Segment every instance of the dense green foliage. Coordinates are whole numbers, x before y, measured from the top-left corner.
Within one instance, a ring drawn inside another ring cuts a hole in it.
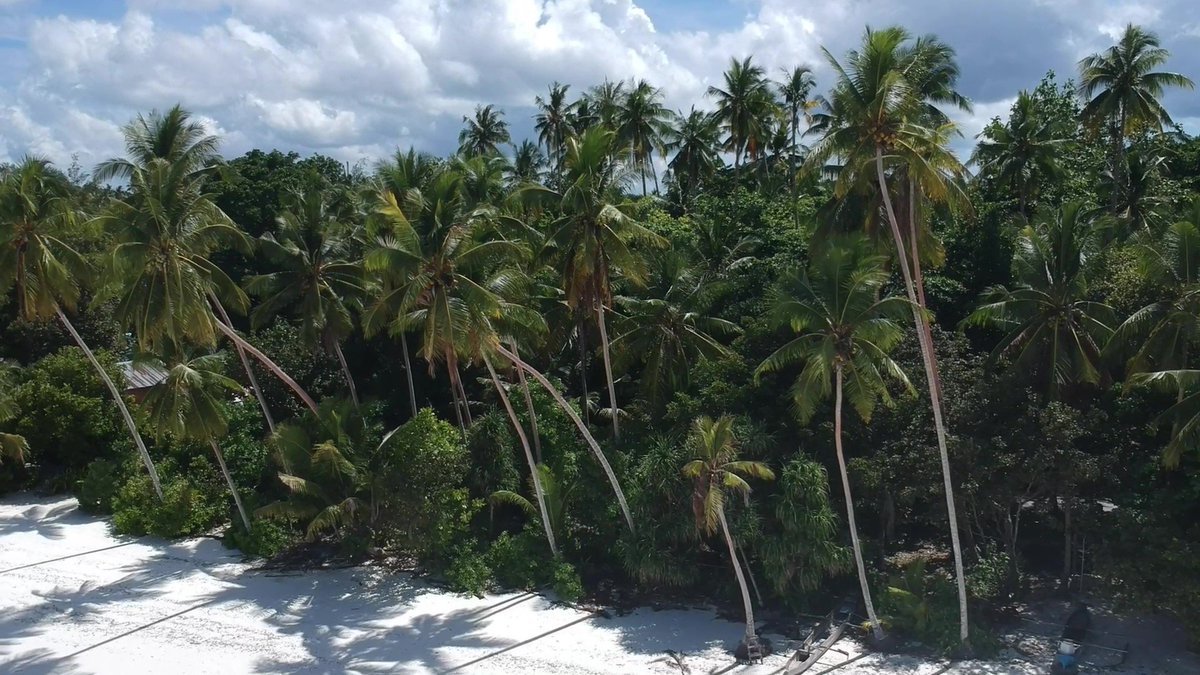
[[[838,77],[822,84],[800,66],[775,83],[751,57],[735,61],[704,103],[673,115],[652,83],[609,81],[578,93],[556,82],[537,100],[536,139],[514,146],[503,110],[487,104],[465,119],[458,153],[446,159],[400,151],[370,170],[270,150],[223,161],[213,139],[181,108],[139,117],[126,129],[128,156],[97,168],[121,187],[65,178],[41,159],[0,168],[0,486],[75,491],[85,509],[111,514],[117,531],[171,537],[201,534],[228,522],[227,543],[265,557],[296,547],[356,556],[394,555],[468,593],[499,587],[551,589],[563,599],[701,595],[732,605],[740,594],[753,635],[752,605],[822,612],[846,589],[874,598],[881,626],[949,651],[971,626],[974,647],[987,648],[986,613],[1040,585],[1106,587],[1128,604],[1175,611],[1200,636],[1200,366],[1199,362],[1200,140],[1172,126],[1159,95],[1190,80],[1160,70],[1167,57],[1153,36],[1132,26],[1116,47],[1081,63],[1082,87],[1046,76],[982,131],[967,170],[949,149],[959,73],[950,46],[896,29],[869,31],[850,55],[829,55]],[[149,440],[143,456],[82,346],[120,383],[115,355],[159,364],[166,377],[148,391],[128,392],[131,423]]]

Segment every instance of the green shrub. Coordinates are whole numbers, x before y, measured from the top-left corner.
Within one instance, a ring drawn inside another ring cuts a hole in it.
[[[992,552],[981,557],[967,575],[968,590],[973,597],[988,603],[998,603],[1008,598],[1015,589],[1010,588],[1010,573],[1010,559],[1007,553],[999,552]]]
[[[236,526],[228,529],[223,539],[226,546],[238,549],[248,556],[253,557],[270,558],[285,550],[299,539],[295,531],[287,525],[276,521],[263,519],[254,519],[251,524],[251,530],[248,534],[242,527]]]
[[[486,558],[478,552],[472,542],[458,545],[449,553],[449,563],[445,575],[450,587],[457,592],[481,596],[492,586],[492,571],[488,565]]]
[[[498,583],[506,588],[527,590],[544,585],[547,576],[543,570],[546,551],[541,539],[533,532],[525,530],[515,535],[503,531],[492,543],[488,552],[488,560]]]
[[[918,559],[906,567],[902,574],[894,576],[879,596],[878,608],[881,619],[890,630],[918,641],[945,654],[953,653],[960,646],[958,597],[954,581],[947,575],[940,572],[927,573],[924,559]],[[993,637],[981,628],[971,624],[971,644],[977,655],[984,656],[996,649],[997,645]]]
[[[554,565],[552,589],[559,598],[566,602],[574,603],[583,597],[584,593],[583,583],[578,573],[572,565],[564,561],[559,561]]]
[[[112,501],[113,526],[116,533],[142,536],[148,534],[170,539],[200,535],[226,521],[229,511],[223,491],[207,473],[199,462],[192,462],[183,476],[175,472],[170,461],[158,464],[164,497],[161,502],[155,495],[147,474],[143,471],[134,474],[123,482]]]
[[[267,433],[264,419],[256,401],[252,395],[247,401],[240,403],[232,403],[226,406],[228,417],[228,432],[220,441],[221,448],[234,483],[246,490],[254,490],[263,485],[264,479],[269,475],[270,449],[266,439]]]
[[[126,477],[127,472],[123,466],[117,462],[105,459],[96,459],[88,465],[83,477],[77,484],[76,495],[81,509],[88,513],[99,514],[111,514],[113,510],[113,501]]]

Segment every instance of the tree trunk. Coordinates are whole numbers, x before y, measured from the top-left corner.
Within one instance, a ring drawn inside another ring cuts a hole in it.
[[[737,549],[743,562],[745,572],[754,591],[755,598],[759,604],[764,604],[759,588],[748,557],[745,552],[743,547],[740,542],[737,542]]]
[[[862,594],[874,637],[879,642],[885,638],[882,626],[877,617],[871,597],[861,546],[858,536],[851,489],[842,446],[842,436],[843,370],[840,364],[836,367],[835,378],[836,385],[835,398],[835,447],[839,467],[854,555]]]
[[[545,501],[545,497],[537,464],[534,460],[528,439],[503,386],[489,360],[484,356],[484,363],[505,409],[518,435],[531,473],[531,477],[540,514],[545,533],[553,556],[557,558],[559,554],[551,525],[549,513]]]
[[[1072,503],[1069,498],[1063,497],[1062,511],[1063,509],[1064,531],[1063,565],[1061,583],[1063,589],[1069,589],[1072,569],[1073,554],[1072,539]]]
[[[746,580],[736,554],[734,542],[727,523],[723,508],[718,511],[719,523],[729,551],[731,562],[733,566],[742,596],[746,618],[746,631],[745,635],[747,645],[756,635],[755,622],[750,595]]]
[[[966,588],[958,524],[944,424],[942,417],[940,389],[936,360],[924,307],[918,301],[901,234],[888,190],[883,164],[882,147],[876,147],[876,165],[877,177],[893,238],[895,243],[908,298],[913,305],[913,313],[927,379],[941,463],[955,565],[960,614],[960,639],[964,645],[968,643],[969,635]]]
[[[588,399],[587,366],[586,329],[586,323],[582,315],[579,315],[577,319],[577,338],[576,342],[578,347],[580,359],[580,376],[582,389],[581,408],[585,421],[590,423],[589,412],[589,407],[590,403]]]
[[[235,350],[246,373],[248,381],[262,411],[270,433],[274,436],[275,430],[275,422],[244,349],[238,341],[233,341]],[[214,294],[209,294],[210,301],[217,310],[219,315],[219,320],[232,329],[233,325],[226,311]]]
[[[452,404],[464,443],[466,440],[466,427],[459,396],[459,391],[456,384],[457,365],[451,351],[447,350],[446,356],[447,364],[447,371],[452,397]]]
[[[660,194],[660,187],[658,178],[657,174],[657,170],[653,163],[652,159],[651,157],[650,166],[651,172],[654,182],[655,189],[656,195]]]
[[[246,512],[236,486],[228,470],[221,451],[215,439],[208,439],[222,473],[226,481],[244,526],[247,533],[251,533],[251,525],[250,520]]]
[[[537,415],[533,402],[530,389],[524,371],[518,367],[514,369],[517,374],[519,382],[522,387],[524,399],[530,415],[532,437],[536,462],[540,464],[542,461],[542,453],[540,443],[540,436],[538,428]],[[515,339],[512,342],[513,353],[519,357],[518,345]]]
[[[401,343],[405,369],[412,416],[415,418],[417,414],[417,406],[411,365],[407,343],[406,335],[401,332]]]
[[[334,348],[349,389],[354,406],[358,408],[360,404],[354,380],[350,371],[339,342],[335,341]]]
[[[292,378],[268,357],[252,345],[246,341],[230,327],[221,322],[217,322],[218,329],[236,344],[240,345],[244,350],[254,357],[278,378],[288,386],[314,414],[318,414],[318,406],[308,393]]]
[[[159,475],[120,391],[60,307],[56,305],[55,310],[57,316],[67,330],[93,366],[108,389],[117,406],[147,470],[154,490],[161,503],[163,496]]]
[[[577,413],[572,409],[564,398],[540,372],[501,346],[497,345],[496,350],[516,366],[523,369],[530,375],[550,394],[579,430],[601,465],[613,489],[631,532],[635,529],[633,520],[626,499],[615,474],[597,442]]]
[[[619,411],[615,391],[615,386],[612,369],[608,336],[606,328],[605,311],[603,300],[597,303],[598,326],[600,333],[603,359],[608,389],[612,419],[614,439],[619,442],[620,437],[619,422]]]
[[[791,145],[791,155],[789,165],[791,184],[791,188],[792,202],[791,207],[794,217],[794,226],[798,229],[800,226],[800,216],[797,205],[798,201],[798,180],[796,164],[798,153],[797,135],[798,119],[798,108],[793,106],[792,114]]]

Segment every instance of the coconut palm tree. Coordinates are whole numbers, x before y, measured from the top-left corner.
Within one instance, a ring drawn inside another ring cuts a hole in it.
[[[773,294],[772,320],[779,326],[786,326],[798,336],[774,352],[757,368],[756,377],[800,363],[804,365],[791,390],[801,425],[809,423],[817,404],[833,394],[835,442],[853,548],[862,594],[876,640],[885,637],[872,601],[857,530],[853,501],[842,445],[842,408],[844,391],[864,422],[868,421],[878,400],[891,404],[887,383],[891,379],[910,391],[914,391],[905,374],[888,354],[904,338],[900,323],[911,310],[906,300],[897,296],[880,296],[888,280],[883,258],[869,254],[865,239],[851,239],[840,245],[834,244],[813,256],[810,273],[794,271],[785,275]]]
[[[1166,62],[1170,55],[1169,51],[1161,47],[1158,36],[1140,27],[1128,24],[1117,44],[1102,52],[1092,54],[1079,61],[1079,93],[1086,101],[1082,113],[1083,120],[1095,129],[1105,128],[1110,143],[1109,164],[1119,189],[1113,192],[1110,203],[1116,209],[1125,182],[1124,169],[1125,137],[1144,129],[1159,130],[1172,124],[1171,117],[1159,101],[1168,87],[1176,87],[1191,90],[1194,86],[1192,80],[1182,74],[1155,70]]]
[[[476,105],[474,116],[463,116],[463,122],[465,126],[458,136],[460,153],[467,156],[482,155],[500,155],[500,145],[511,145],[511,138],[507,123],[504,119],[504,113],[493,105]]]
[[[75,311],[84,283],[92,277],[91,266],[63,238],[77,222],[71,202],[70,186],[64,175],[54,170],[48,160],[27,156],[19,164],[0,170],[0,295],[15,291],[18,315],[30,320],[58,319],[84,353],[110,392],[151,479],[152,486],[161,501],[162,495],[158,474],[120,390],[68,318],[66,311]],[[11,438],[5,447],[17,448],[17,441]]]
[[[675,123],[665,132],[664,153],[672,155],[668,166],[680,190],[681,201],[686,208],[702,181],[712,177],[722,165],[719,153],[720,122],[712,113],[698,110],[693,106],[687,115],[679,114],[675,116]]]
[[[572,133],[570,115],[572,106],[567,100],[567,94],[570,86],[561,84],[556,81],[549,86],[547,99],[540,96],[535,97],[535,105],[537,112],[534,117],[535,123],[535,130],[538,134],[538,141],[544,148],[556,178],[560,172],[566,137]]]
[[[546,160],[537,145],[528,140],[524,140],[521,144],[516,147],[512,161],[506,168],[507,179],[510,186],[515,187],[528,183],[540,182],[546,166]]]
[[[550,240],[561,262],[559,268],[568,306],[580,314],[580,333],[586,317],[594,315],[599,329],[615,437],[619,438],[619,417],[605,314],[612,308],[612,280],[617,273],[631,284],[643,285],[646,275],[645,261],[630,245],[638,241],[665,247],[666,241],[633,220],[628,204],[620,194],[629,174],[621,157],[623,150],[616,142],[615,133],[602,127],[596,127],[568,140],[561,193],[542,186],[530,190],[529,194],[549,201],[557,206],[559,215],[549,226]]]
[[[602,83],[591,88],[576,107],[576,116],[575,135],[581,135],[583,131],[597,123],[614,130],[616,125],[615,121],[620,109],[621,101],[625,97],[626,83],[622,81],[613,82],[606,78]],[[584,112],[588,114],[579,114]]]
[[[237,382],[220,374],[223,364],[220,355],[211,354],[190,358],[181,357],[179,361],[168,365],[156,359],[155,365],[167,372],[165,379],[150,388],[141,404],[147,410],[150,424],[160,438],[171,435],[177,438],[207,443],[212,450],[232,496],[246,532],[251,532],[251,523],[221,451],[218,441],[228,433],[228,418],[225,408],[230,393],[243,391]]]
[[[1123,154],[1122,160],[1124,165],[1120,171],[1105,170],[1100,177],[1101,194],[1107,193],[1119,195],[1115,200],[1109,200],[1112,205],[1113,224],[1116,230],[1113,234],[1119,239],[1123,239],[1132,233],[1158,231],[1167,211],[1171,205],[1171,200],[1159,193],[1160,172],[1165,162],[1165,157],[1134,149]]]
[[[1040,185],[1060,178],[1063,172],[1060,162],[1065,146],[1071,142],[1070,132],[1040,109],[1036,99],[1025,91],[1021,91],[1011,109],[1007,123],[993,122],[979,136],[979,141],[969,162],[979,167],[980,177],[986,177],[1011,190],[1018,198],[1018,213],[1025,217],[1030,216],[1029,205],[1037,199]]]
[[[965,645],[969,637],[966,584],[941,403],[940,378],[919,274],[914,274],[912,266],[920,261],[907,250],[888,186],[886,164],[903,168],[930,198],[950,193],[945,171],[950,164],[945,145],[950,128],[936,105],[943,102],[966,104],[952,89],[957,72],[950,49],[931,37],[914,42],[904,28],[892,27],[880,30],[866,29],[861,48],[848,52],[844,65],[826,50],[822,50],[837,76],[824,113],[815,116],[815,129],[823,134],[805,161],[809,169],[819,169],[834,156],[840,161],[834,193],[839,199],[861,191],[873,177],[896,251],[896,259],[912,309],[926,375],[943,474],[960,608],[960,638]],[[909,215],[910,232],[916,228],[916,218]],[[909,235],[916,249],[918,232]],[[915,195],[917,188],[910,183],[909,193]],[[929,188],[943,192],[930,195]]]
[[[354,404],[359,403],[356,387],[340,344],[355,330],[350,308],[362,298],[364,292],[360,265],[352,259],[356,252],[355,230],[349,222],[357,215],[346,195],[336,195],[324,185],[312,185],[305,189],[294,191],[284,197],[284,211],[278,216],[276,232],[263,234],[258,243],[259,251],[280,270],[246,279],[245,286],[248,292],[263,299],[250,315],[252,325],[261,327],[283,311],[295,312],[300,322],[300,335],[310,349],[323,348],[336,353]]]
[[[1046,378],[1046,390],[1051,398],[1057,398],[1064,386],[1078,383],[1099,384],[1105,376],[1100,349],[1112,334],[1116,324],[1112,307],[1090,300],[1084,270],[1089,257],[1095,251],[1092,227],[1080,203],[1072,203],[1043,216],[1020,231],[1012,268],[1017,285],[1012,288],[996,287],[985,292],[983,304],[964,320],[964,325],[998,326],[1006,331],[993,352],[993,359],[1003,356],[1011,357],[1013,367],[1040,374]]]
[[[647,166],[653,175],[656,193],[659,189],[657,174],[652,162],[654,154],[662,148],[664,136],[669,132],[672,113],[663,103],[663,94],[661,89],[654,87],[644,80],[639,80],[632,85],[620,102],[613,122],[618,142],[628,147],[632,166],[637,166],[641,174],[642,194],[648,194],[646,180]]]
[[[535,481],[532,475],[529,481],[531,491],[541,491],[544,496],[538,497],[544,500],[545,510],[541,512],[540,507],[529,501],[525,496],[511,490],[499,490],[492,493],[489,498],[492,503],[516,506],[530,518],[538,518],[543,524],[549,523],[548,528],[556,540],[563,538],[566,516],[566,506],[577,485],[573,482],[565,484],[558,479],[551,468],[540,463],[537,467],[538,477]]]
[[[747,479],[774,480],[774,474],[766,464],[755,461],[738,459],[739,443],[734,428],[735,421],[733,417],[725,415],[716,419],[704,415],[695,420],[689,439],[689,445],[693,458],[682,467],[682,474],[692,481],[692,506],[697,528],[704,533],[713,534],[719,529],[727,544],[731,562],[741,591],[746,617],[746,630],[743,643],[749,648],[757,644],[757,635],[751,599],[744,574],[736,552],[736,546],[725,515],[726,492],[738,493],[748,502],[751,489]]]
[[[797,200],[799,184],[797,173],[800,150],[798,139],[801,118],[810,125],[812,121],[812,113],[820,104],[819,99],[811,96],[816,83],[812,68],[806,64],[783,70],[784,79],[778,84],[779,96],[788,114],[788,123],[787,128],[790,134],[789,157],[790,182],[792,189],[792,200],[794,204]],[[797,227],[800,219],[798,210],[795,215]]]
[[[717,108],[716,113],[728,137],[725,149],[734,153],[734,170],[738,173],[744,157],[756,155],[755,141],[765,139],[763,120],[768,117],[775,104],[769,80],[765,76],[764,69],[754,63],[749,55],[743,60],[731,59],[730,66],[723,74],[723,87],[710,86],[707,91],[708,95],[716,100]]]

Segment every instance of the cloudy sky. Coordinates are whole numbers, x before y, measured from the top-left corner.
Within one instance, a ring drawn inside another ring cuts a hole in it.
[[[703,90],[718,79],[731,56],[752,55],[772,72],[803,62],[817,66],[819,86],[830,81],[819,47],[840,54],[858,40],[864,27],[901,23],[916,33],[934,32],[958,49],[965,93],[975,102],[975,112],[959,117],[967,141],[993,116],[1005,113],[1019,88],[1032,88],[1049,68],[1070,78],[1080,57],[1109,45],[1125,23],[1133,21],[1155,30],[1175,56],[1169,66],[1200,81],[1200,15],[1189,0],[283,0],[0,0],[0,162],[33,152],[66,164],[76,152],[85,167],[120,152],[120,126],[138,112],[182,103],[222,135],[227,157],[258,147],[325,153],[349,162],[377,158],[402,145],[442,153],[453,149],[461,120],[479,101],[504,107],[517,139],[532,135],[531,102],[553,80],[571,84],[576,92],[605,78],[643,77],[664,89],[672,108],[706,105]],[[1200,92],[1169,95],[1168,108],[1193,134],[1200,129]]]

